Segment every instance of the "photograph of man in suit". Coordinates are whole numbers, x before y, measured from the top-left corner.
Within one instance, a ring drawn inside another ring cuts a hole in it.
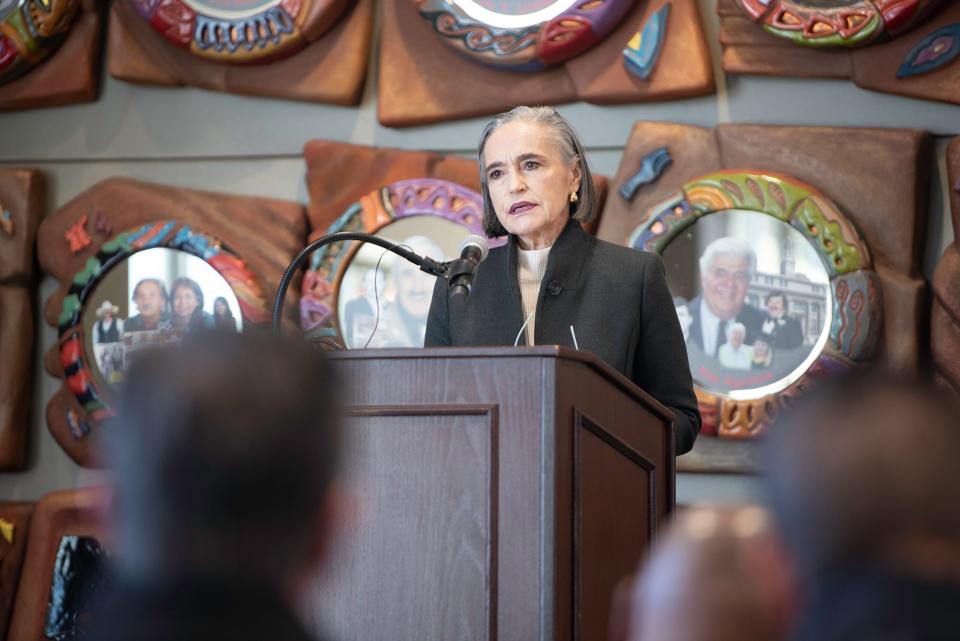
[[[690,301],[689,308],[692,319],[689,336],[689,342],[701,348],[706,355],[716,357],[719,347],[727,341],[727,327],[734,322],[742,324],[745,329],[744,343],[751,345],[760,332],[765,316],[763,312],[745,302],[748,287],[756,268],[756,253],[746,241],[733,237],[721,237],[711,242],[705,249],[699,260],[699,270],[702,293]]]
[[[800,347],[803,342],[803,331],[799,320],[788,315],[788,301],[786,295],[780,291],[772,291],[765,297],[765,304],[767,315],[761,327],[763,337],[776,350],[791,350]]]

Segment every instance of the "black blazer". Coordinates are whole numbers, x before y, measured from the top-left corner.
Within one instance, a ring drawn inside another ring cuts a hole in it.
[[[675,413],[674,428],[677,455],[691,450],[702,421],[697,406],[682,333],[670,293],[666,285],[661,257],[599,240],[584,232],[577,222],[570,221],[551,249],[537,304],[535,344],[573,345],[569,327],[573,325],[580,349],[592,351]],[[491,250],[487,259],[479,266],[469,297],[449,301],[446,282],[438,278],[429,314],[425,340],[425,346],[479,346],[512,345],[524,321],[517,272],[517,238],[512,236],[505,246]]]

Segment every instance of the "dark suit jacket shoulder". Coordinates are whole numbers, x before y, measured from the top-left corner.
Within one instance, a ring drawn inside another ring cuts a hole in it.
[[[642,252],[596,239],[583,231],[579,224],[571,220],[551,249],[537,304],[535,344],[573,345],[570,327],[574,328],[580,349],[592,351],[676,413],[674,426],[677,454],[689,451],[700,429],[700,417],[694,392],[683,337],[666,282],[662,258],[655,254]],[[517,278],[517,243],[515,237],[502,247],[493,249],[477,271],[469,298],[451,301],[447,295],[447,283],[439,280],[435,288],[425,337],[426,346],[473,346],[512,345],[525,322]]]

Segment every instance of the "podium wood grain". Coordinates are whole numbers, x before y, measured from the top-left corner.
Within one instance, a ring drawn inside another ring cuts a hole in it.
[[[604,639],[613,587],[622,576],[631,572],[674,505],[673,438],[669,411],[593,356],[556,347],[402,350],[371,350],[338,354],[334,357],[348,395],[346,490],[351,503],[350,516],[334,547],[334,565],[315,590],[315,624],[333,637],[346,640],[380,638],[442,640]]]

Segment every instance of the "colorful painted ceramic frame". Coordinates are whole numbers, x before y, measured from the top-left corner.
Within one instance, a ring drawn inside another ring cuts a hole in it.
[[[71,28],[81,6],[81,0],[0,0],[0,86],[21,76],[40,63],[58,48]]]
[[[898,34],[910,28],[925,17],[942,0],[736,0],[741,8],[755,21],[761,24],[767,32],[800,45],[821,48],[844,47],[862,47]]]
[[[519,71],[537,71],[571,58],[595,45],[616,27],[633,4],[635,0],[414,0],[422,16],[431,23],[437,35],[456,50],[487,65]]]
[[[84,313],[94,313],[93,309],[84,310],[98,284],[106,273],[137,252],[153,248],[163,247],[184,252],[203,259],[226,280],[239,302],[244,328],[266,324],[269,320],[268,303],[253,275],[247,268],[242,259],[215,238],[176,221],[162,221],[141,226],[119,234],[103,244],[95,255],[88,259],[84,270],[75,275],[63,301],[58,321],[60,363],[64,371],[66,385],[84,412],[84,417],[68,411],[68,424],[73,437],[80,440],[88,434],[92,426],[113,415],[109,400],[110,394],[92,373],[92,363],[85,347],[83,320]]]
[[[480,194],[453,182],[424,178],[398,181],[371,192],[349,207],[328,229],[327,233],[346,231],[377,233],[394,222],[419,216],[432,217],[464,227],[460,240],[470,233],[484,235],[481,224],[483,208]],[[303,279],[301,297],[301,328],[312,338],[332,339],[347,346],[350,341],[345,336],[338,309],[341,289],[347,270],[360,249],[360,243],[335,243],[320,249],[312,255],[309,267]],[[413,247],[414,252],[430,251],[428,242],[424,242],[425,247]],[[506,239],[489,240],[491,246],[502,245]],[[369,346],[397,346],[394,342],[382,344],[372,342]]]
[[[795,228],[815,249],[828,275],[831,298],[829,332],[821,349],[811,355],[808,368],[787,379],[776,391],[758,388],[755,393],[745,392],[714,393],[697,385],[696,389],[704,422],[703,433],[735,438],[747,438],[761,433],[774,419],[785,401],[811,386],[817,380],[868,362],[876,346],[881,324],[881,289],[867,246],[855,228],[830,200],[810,186],[784,175],[750,170],[732,170],[710,174],[685,183],[677,193],[653,208],[646,222],[631,234],[628,243],[633,248],[661,253],[687,229],[705,217],[733,210],[744,210],[772,217]]]
[[[349,3],[342,0],[129,0],[140,15],[157,31],[174,44],[196,55],[221,62],[246,63],[266,62],[287,56],[301,49],[334,21]]]

